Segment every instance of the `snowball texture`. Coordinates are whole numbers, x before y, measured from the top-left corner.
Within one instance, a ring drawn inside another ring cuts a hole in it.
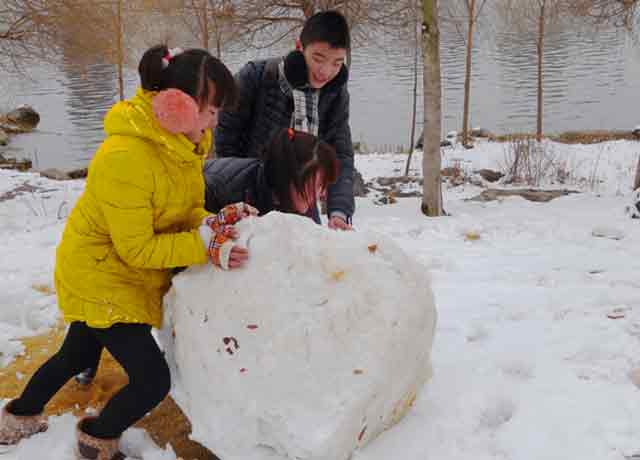
[[[239,244],[247,244],[251,257],[245,269],[226,272],[209,265],[191,268],[173,279],[173,287],[165,298],[166,325],[160,335],[172,371],[173,395],[194,426],[191,437],[216,453],[223,460],[293,459],[316,460],[347,460],[353,452],[399,421],[408,411],[431,372],[430,354],[437,315],[427,272],[390,239],[374,232],[334,232],[303,217],[272,212],[264,217],[244,219],[237,226],[241,233]]]
[[[152,103],[153,112],[160,126],[173,134],[186,133],[195,129],[197,124],[199,109],[195,100],[191,96],[178,89],[172,88],[158,92],[154,97]]]

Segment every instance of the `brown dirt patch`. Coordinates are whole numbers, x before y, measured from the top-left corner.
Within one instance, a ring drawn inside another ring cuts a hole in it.
[[[83,415],[87,407],[100,408],[127,382],[127,376],[111,355],[104,352],[95,381],[87,388],[82,387],[73,380],[67,383],[50,402],[47,406],[46,413],[50,415],[71,412],[78,416]],[[191,428],[189,421],[172,399],[168,398],[137,424],[135,427],[144,428],[159,446],[171,444],[178,457],[188,460],[218,460],[215,455],[199,444],[188,439]],[[65,326],[61,324],[45,335],[22,339],[26,349],[25,353],[8,366],[0,370],[0,398],[14,398],[19,395],[31,376],[52,354],[56,352],[64,339]],[[21,379],[16,375],[22,375]]]

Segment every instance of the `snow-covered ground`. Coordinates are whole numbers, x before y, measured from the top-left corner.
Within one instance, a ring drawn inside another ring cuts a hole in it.
[[[387,234],[431,272],[439,319],[433,352],[434,375],[406,419],[356,454],[356,460],[423,460],[548,459],[615,460],[640,450],[640,391],[630,380],[629,373],[640,366],[640,225],[622,212],[629,199],[640,143],[622,141],[588,146],[548,145],[558,160],[565,161],[576,179],[561,187],[582,189],[582,193],[559,198],[547,203],[533,203],[517,197],[485,203],[463,200],[483,190],[471,185],[444,189],[445,208],[451,216],[428,220],[419,213],[420,198],[401,198],[393,205],[377,206],[371,197],[357,199],[356,230],[373,229]],[[51,293],[55,250],[67,213],[83,187],[83,181],[53,182],[35,175],[0,170],[0,196],[20,186],[27,190],[22,196],[0,202],[0,363],[5,366],[22,348],[16,338],[42,332],[57,322],[56,298]],[[50,418],[51,429],[24,442],[6,459],[72,458],[73,415]],[[496,168],[505,162],[505,144],[483,143],[473,150],[445,149],[444,165],[455,163],[465,169]],[[355,162],[365,178],[400,175],[404,169],[405,155],[359,155]],[[156,447],[137,430],[127,433],[128,444],[146,460],[173,460],[174,452]],[[592,236],[595,229],[622,239]],[[419,174],[420,154],[414,155],[414,173]]]

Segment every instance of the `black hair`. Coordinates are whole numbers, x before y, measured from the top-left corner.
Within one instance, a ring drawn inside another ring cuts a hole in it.
[[[303,47],[318,42],[327,42],[331,48],[347,49],[351,49],[349,26],[344,16],[340,12],[330,10],[316,13],[307,20],[304,25],[300,37],[300,41]]]
[[[336,181],[339,170],[339,166],[335,150],[332,146],[320,140],[314,135],[290,129],[283,128],[274,135],[271,141],[264,150],[262,158],[264,162],[267,181],[279,202],[278,208],[283,211],[290,211],[297,212],[293,205],[290,194],[290,184],[306,199],[311,198],[307,196],[308,191],[305,186],[311,178],[315,178],[317,172],[322,171],[323,189]]]
[[[209,101],[215,106],[220,108],[231,109],[236,105],[238,97],[238,90],[232,74],[222,62],[203,49],[189,49],[169,59],[167,66],[166,59],[169,55],[169,48],[165,45],[156,45],[146,51],[141,60],[138,67],[142,88],[149,91],[159,91],[170,88],[176,88],[191,96],[202,109]]]

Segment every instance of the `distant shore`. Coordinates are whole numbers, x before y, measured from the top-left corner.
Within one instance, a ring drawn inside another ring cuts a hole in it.
[[[584,131],[568,131],[556,134],[550,134],[542,136],[546,139],[565,144],[593,144],[611,141],[623,140],[640,141],[640,132],[637,130],[586,130]],[[510,133],[512,134],[496,135],[488,139],[497,142],[508,142],[515,139],[531,138],[535,137],[535,133]]]

